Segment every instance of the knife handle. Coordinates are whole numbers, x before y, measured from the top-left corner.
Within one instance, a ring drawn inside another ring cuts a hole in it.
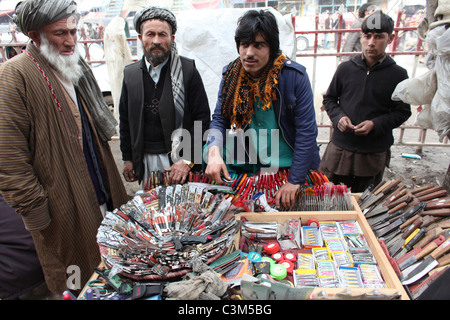
[[[406,202],[402,202],[400,203],[396,206],[390,209],[388,212],[390,214],[399,210],[407,206],[407,203]],[[388,207],[389,209],[389,206]]]
[[[382,180],[379,184],[372,188],[371,192],[373,193],[375,192],[382,186],[386,183],[386,180]]]
[[[428,228],[428,230],[427,235],[414,246],[414,248],[423,248],[429,244],[432,242],[430,241],[434,241],[444,233],[444,231],[441,227],[437,226],[438,227]]]
[[[387,194],[392,191],[395,187],[402,182],[402,178],[399,178],[396,180],[391,181],[389,185],[385,188],[384,187],[383,194]]]
[[[430,255],[431,256],[436,259],[438,258],[450,250],[450,239],[449,237],[446,241],[441,244],[438,248],[433,251]]]
[[[447,254],[438,259],[438,267],[446,266],[450,264],[450,254]]]
[[[426,206],[426,203],[422,201],[421,201],[412,208],[404,215],[405,221],[423,210]]]
[[[447,198],[440,198],[435,200],[431,200],[427,202],[427,205],[426,210],[441,208],[450,208],[450,197],[445,197]]]
[[[402,203],[408,203],[412,200],[412,196],[408,195],[405,195],[400,198],[396,199],[396,200],[389,203],[386,206],[390,209],[395,207]]]
[[[417,261],[431,253],[433,251],[440,245],[445,241],[445,237],[441,235],[423,248],[422,251],[415,256]]]
[[[415,216],[411,218],[399,227],[402,229],[407,228],[403,231],[402,238],[405,239],[415,230],[422,224],[423,220],[423,218],[421,217]],[[409,227],[406,226],[410,225],[409,226]],[[412,220],[414,221],[409,221]]]
[[[416,194],[432,188],[435,186],[431,184],[421,187],[419,187],[415,189],[411,190],[411,192],[412,194]]]
[[[415,235],[414,236],[405,246],[406,251],[410,251],[417,242],[426,234],[427,230],[426,228],[421,228],[417,234]]]
[[[383,180],[382,182],[383,184],[380,183],[372,192],[374,195],[378,195],[381,192],[389,185],[391,181],[387,181],[387,182]]]
[[[444,197],[448,195],[446,190],[440,190],[442,191],[438,191],[430,194],[428,194],[417,198],[421,201],[426,201],[431,200],[437,198]]]
[[[407,192],[406,185],[401,185],[393,194],[389,196],[389,197],[386,201],[386,205],[387,205],[396,201],[405,195],[406,195]]]
[[[421,214],[425,214],[433,216],[440,216],[444,217],[446,216],[450,216],[450,208],[444,208],[442,209],[434,209],[425,211]]]
[[[425,195],[426,195],[439,191],[443,190],[443,187],[441,186],[434,186],[434,187],[426,189],[427,190],[421,191],[415,194],[415,196],[419,198]]]
[[[433,224],[442,219],[442,217],[437,217],[428,215],[424,215],[423,218],[423,225],[422,223],[421,227],[428,227]]]

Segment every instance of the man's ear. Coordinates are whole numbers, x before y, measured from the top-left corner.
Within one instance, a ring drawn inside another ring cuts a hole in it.
[[[41,41],[40,33],[38,31],[34,30],[28,32],[28,36],[39,48]]]
[[[395,36],[395,34],[391,34],[390,36],[389,34],[388,43],[389,44],[394,40]]]

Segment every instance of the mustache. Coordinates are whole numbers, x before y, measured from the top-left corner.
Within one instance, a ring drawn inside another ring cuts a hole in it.
[[[154,44],[149,48],[150,50],[155,49],[164,49],[164,47],[160,44]]]

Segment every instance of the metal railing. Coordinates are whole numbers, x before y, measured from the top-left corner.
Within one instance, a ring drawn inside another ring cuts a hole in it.
[[[312,79],[313,91],[316,77],[315,70],[315,66],[319,57],[330,56],[336,56],[337,59],[342,56],[358,54],[354,52],[340,52],[342,38],[342,34],[353,32],[360,32],[360,30],[344,29],[319,30],[318,25],[320,16],[316,15],[316,30],[302,31],[295,31],[295,34],[315,34],[313,53],[297,53],[297,57],[314,57],[314,65]],[[395,139],[395,145],[413,146],[417,147],[417,152],[421,152],[423,147],[450,147],[448,136],[441,142],[430,142],[426,141],[427,134],[427,130],[417,126],[404,125],[393,130],[399,131],[398,138]],[[336,52],[318,53],[318,35],[322,33],[338,33],[338,42]],[[105,60],[92,60],[89,51],[89,45],[95,43],[103,45],[103,39],[89,39],[86,35],[86,31],[82,28],[79,43],[84,45],[85,52],[85,56],[87,63],[92,64],[105,63]],[[13,48],[16,53],[20,53],[23,48],[28,44],[24,43],[18,43],[13,31],[13,38],[12,43],[0,43],[0,52],[4,61],[8,59],[5,53],[5,48]],[[416,50],[407,52],[395,51],[395,46],[393,51],[387,52],[391,55],[413,55],[417,57],[428,53],[421,49],[422,44],[419,38]],[[318,144],[326,144],[330,141],[333,129],[331,124],[318,123],[319,129],[329,129],[328,139],[324,140],[318,140]],[[418,141],[404,141],[406,130],[412,130],[419,131]],[[399,31],[417,31],[417,28],[411,27],[396,27],[394,30],[396,37],[393,43],[396,43],[397,36]],[[127,41],[130,42],[137,41],[137,38],[128,38]],[[342,27],[342,15],[340,17],[340,27]],[[295,18],[293,18],[293,24],[295,27]]]
[[[317,61],[319,57],[326,57],[335,56],[338,64],[340,57],[347,56],[353,56],[360,53],[356,52],[341,52],[343,36],[346,33],[361,32],[361,29],[343,29],[343,14],[339,15],[338,29],[319,29],[319,14],[315,15],[315,30],[295,30],[295,35],[303,35],[314,34],[314,44],[312,49],[313,53],[307,53],[297,52],[297,57],[313,57],[313,69],[311,79],[313,92],[315,92]],[[448,136],[444,138],[442,142],[431,142],[427,141],[427,129],[414,125],[408,125],[404,124],[393,131],[398,134],[394,143],[395,145],[416,146],[416,153],[421,153],[424,147],[450,147]],[[400,27],[399,24],[401,12],[399,12],[394,32],[395,36],[389,51],[387,53],[392,56],[399,55],[410,55],[415,57],[412,76],[410,77],[415,77],[419,57],[428,53],[422,49],[422,40],[418,37],[417,43],[414,51],[397,51],[396,44],[401,31],[405,32],[410,31],[417,32],[417,27]],[[337,34],[337,40],[336,51],[323,52],[319,52],[319,34]],[[331,139],[333,129],[332,124],[328,124],[318,123],[319,129],[329,129],[328,140],[319,139],[318,144],[327,144]],[[410,130],[419,131],[418,137],[417,141],[405,141],[405,134],[406,130]],[[295,27],[295,16],[291,21]]]

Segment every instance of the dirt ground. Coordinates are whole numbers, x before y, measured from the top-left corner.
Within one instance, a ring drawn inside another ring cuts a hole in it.
[[[449,166],[450,152],[450,148],[446,147],[423,147],[422,153],[415,153],[416,148],[412,146],[393,146],[391,150],[391,166],[385,170],[385,179],[403,178],[403,183],[408,187],[419,186],[430,184],[437,185],[443,185],[444,179]],[[402,157],[402,153],[407,153],[420,154],[422,159],[412,159]]]

